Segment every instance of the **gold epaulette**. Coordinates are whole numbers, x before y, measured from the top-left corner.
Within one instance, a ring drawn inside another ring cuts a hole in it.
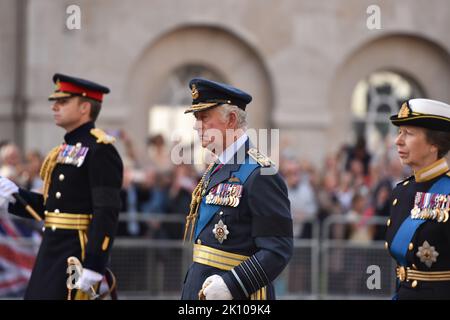
[[[109,135],[101,129],[98,128],[94,128],[90,130],[90,133],[97,139],[96,143],[110,144],[114,143],[116,140],[113,136]]]
[[[43,187],[43,191],[44,203],[44,205],[48,197],[48,192],[50,185],[52,172],[57,163],[57,157],[58,157],[61,146],[61,145],[54,147],[48,154],[45,159],[40,170],[40,176],[44,183]]]
[[[450,171],[448,172],[447,173],[446,175],[450,177]]]
[[[247,153],[261,166],[264,167],[269,167],[274,164],[272,160],[258,151],[256,148],[250,148]]]

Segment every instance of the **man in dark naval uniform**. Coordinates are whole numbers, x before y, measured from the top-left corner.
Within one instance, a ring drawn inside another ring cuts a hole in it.
[[[44,220],[44,231],[42,241],[24,299],[86,299],[96,295],[95,291],[103,277],[115,234],[120,206],[120,191],[122,183],[123,166],[120,156],[111,143],[115,139],[93,125],[100,111],[103,95],[109,93],[109,89],[93,82],[56,73],[53,78],[55,85],[55,92],[48,98],[53,101],[52,109],[55,123],[66,130],[63,143],[52,150],[45,160],[41,169],[41,177],[44,182],[43,194],[25,191],[6,178],[0,178],[0,197],[9,201],[9,212],[22,217]],[[73,272],[74,279],[68,281],[68,259],[71,257],[82,262],[83,268],[74,289],[68,282],[78,279]]]
[[[276,299],[272,282],[285,268],[293,253],[292,221],[286,185],[273,166],[271,160],[262,154],[252,146],[246,133],[246,105],[253,99],[250,95],[234,87],[204,79],[198,78],[189,81],[193,100],[192,105],[185,113],[193,112],[196,119],[195,126],[203,147],[209,149],[215,156],[215,160],[207,169],[192,196],[191,209],[186,222],[185,236],[194,241],[193,262],[186,274],[181,299],[193,300],[200,299],[212,300],[251,299],[259,300]]]
[[[397,289],[394,299],[450,299],[450,224],[449,217],[450,195],[450,178],[449,167],[445,157],[450,149],[450,105],[437,101],[425,99],[412,99],[403,104],[398,114],[391,117],[393,125],[400,126],[396,142],[398,153],[402,163],[412,168],[414,175],[399,183],[393,191],[391,201],[390,218],[387,223],[386,241],[386,247],[397,263]]]

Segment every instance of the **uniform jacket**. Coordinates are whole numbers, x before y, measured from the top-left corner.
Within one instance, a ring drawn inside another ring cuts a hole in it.
[[[415,205],[416,198],[425,193],[430,197],[434,193],[430,189],[438,183],[444,186],[440,194],[450,195],[450,178],[445,160],[441,160],[399,183],[393,191],[391,200],[390,217],[387,224],[386,239],[386,246],[398,265],[415,270],[427,272],[450,271],[450,221],[442,222],[430,218],[415,220],[422,224],[415,229],[411,229],[411,239],[406,241],[401,251],[406,254],[399,255],[393,243],[398,235],[402,225],[412,215],[411,211]],[[450,281],[398,281],[396,298],[401,299],[450,299]]]
[[[45,202],[42,194],[26,191],[20,188],[19,193],[44,220],[46,212],[52,212],[70,214],[92,214],[92,219],[83,240],[78,230],[69,230],[45,228],[41,244],[25,296],[26,299],[65,299],[67,295],[66,282],[67,258],[74,255],[82,262],[84,267],[100,273],[104,273],[110,251],[116,231],[120,204],[120,191],[122,183],[123,167],[120,156],[112,144],[99,142],[91,132],[95,123],[89,122],[65,135],[63,145],[75,146],[88,148],[84,160],[81,164],[57,163],[52,172],[48,192],[48,197]],[[31,217],[21,204],[17,202],[8,208],[11,213],[27,218]]]
[[[258,297],[262,299],[275,299],[275,294],[272,282],[285,268],[293,253],[292,221],[286,185],[280,175],[272,168],[264,168],[260,165],[256,165],[244,183],[234,176],[245,166],[249,166],[248,162],[250,158],[247,151],[251,148],[249,140],[243,145],[244,151],[238,150],[235,157],[210,176],[203,198],[215,190],[221,190],[221,186],[228,187],[223,184],[233,184],[242,185],[243,189],[239,204],[235,207],[228,204],[213,207],[213,213],[207,223],[200,223],[205,212],[200,208],[196,229],[194,242],[215,249],[248,257],[248,259],[229,270],[225,270],[208,265],[195,262],[190,266],[185,278],[182,295],[182,299],[194,300],[198,299],[198,294],[206,278],[215,274],[222,276],[234,299],[249,299],[251,295],[264,287],[264,295]],[[221,220],[229,232],[222,243],[216,238],[215,229]],[[246,163],[238,162],[236,157],[240,154],[245,154]],[[261,175],[262,169],[272,170],[272,175]]]

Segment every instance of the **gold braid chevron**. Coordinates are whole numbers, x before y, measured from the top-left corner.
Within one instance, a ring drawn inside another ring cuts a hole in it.
[[[191,203],[190,204],[190,211],[186,219],[185,231],[184,232],[183,241],[185,241],[189,228],[190,230],[190,236],[189,241],[192,241],[193,234],[195,227],[195,223],[198,216],[198,211],[202,198],[202,194],[204,181],[206,176],[214,165],[214,163],[211,163],[203,175],[201,179],[196,187],[192,193]]]
[[[48,193],[50,185],[52,172],[57,163],[57,159],[61,146],[57,146],[52,149],[48,154],[44,161],[40,171],[40,176],[44,183],[43,192],[44,200],[44,204],[45,204],[48,197]]]

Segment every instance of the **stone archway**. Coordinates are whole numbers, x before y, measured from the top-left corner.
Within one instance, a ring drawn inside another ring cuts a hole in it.
[[[173,71],[185,65],[199,65],[204,66],[218,74],[229,83],[238,87],[252,94],[253,101],[247,110],[249,114],[249,127],[267,128],[270,124],[273,101],[272,87],[267,69],[258,53],[244,40],[228,30],[212,26],[195,25],[179,27],[164,34],[146,48],[134,65],[129,76],[127,95],[130,99],[129,113],[125,122],[131,136],[141,142],[147,135],[147,114],[150,107],[158,103],[159,96]],[[189,91],[188,86],[186,82],[186,90]]]
[[[350,106],[352,93],[359,80],[376,71],[389,70],[403,74],[415,80],[425,92],[427,98],[450,102],[450,54],[444,48],[429,40],[417,36],[396,34],[380,37],[361,46],[351,54],[347,58],[337,71],[328,100],[329,110],[333,120],[333,125],[328,128],[326,136],[334,138],[329,140],[328,148],[332,149],[335,146],[350,140],[351,126]]]

